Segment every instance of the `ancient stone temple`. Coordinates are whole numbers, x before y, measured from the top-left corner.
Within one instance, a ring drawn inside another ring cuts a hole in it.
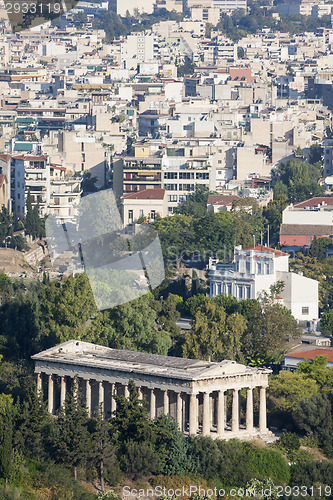
[[[272,434],[267,430],[266,415],[266,390],[270,370],[245,366],[234,361],[225,360],[219,363],[113,349],[80,341],[70,340],[33,356],[37,378],[37,390],[47,395],[49,412],[55,414],[65,400],[67,391],[75,382],[75,386],[81,393],[89,415],[93,413],[100,404],[106,417],[110,417],[117,406],[112,394],[128,396],[128,384],[130,379],[134,380],[139,394],[152,419],[162,413],[169,414],[177,421],[179,427],[184,433],[197,434],[223,439],[237,438],[244,439],[255,437],[267,438]],[[254,413],[254,396],[259,405],[258,411]]]

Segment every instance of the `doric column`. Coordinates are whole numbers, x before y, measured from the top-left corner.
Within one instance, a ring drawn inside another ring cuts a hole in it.
[[[259,431],[261,432],[265,432],[267,431],[266,410],[266,388],[264,387],[260,387],[260,391],[259,412]]]
[[[155,389],[150,389],[150,418],[153,419],[155,418],[156,414],[156,396],[154,390]]]
[[[99,385],[98,400],[99,411],[103,412],[102,413],[102,416],[104,416],[104,389],[103,382],[101,381],[99,381]]]
[[[246,410],[246,430],[248,431],[252,431],[253,429],[253,389],[251,388],[247,388]]]
[[[233,390],[232,407],[232,432],[238,432],[239,430],[239,392],[238,388]]]
[[[228,411],[227,400],[228,396],[227,395],[227,391],[224,396],[224,425],[226,428],[227,424],[227,419],[228,413],[227,409]]]
[[[74,377],[73,384],[73,395],[74,399],[77,403],[78,400],[79,392],[79,381],[77,377]]]
[[[129,398],[129,391],[128,386],[126,383],[124,386],[124,394],[125,398]]]
[[[111,383],[111,416],[114,416],[114,414],[113,414],[116,410],[116,402],[113,396],[116,394],[116,385],[115,383]]]
[[[65,405],[66,395],[66,380],[64,376],[62,376],[61,379],[60,386],[61,384],[60,391],[60,405],[61,407]]]
[[[202,432],[203,436],[206,436],[210,434],[211,425],[210,404],[210,396],[208,392],[204,392],[206,393],[203,393],[203,419]]]
[[[225,429],[225,415],[224,390],[223,392],[222,390],[218,392],[217,409],[217,434],[220,438],[224,435]]]
[[[169,391],[165,390],[163,392],[163,413],[166,415],[170,414],[169,413],[169,397],[168,392]]]
[[[197,402],[197,398],[196,394],[191,393],[193,394],[190,394],[189,415],[189,434],[196,434],[197,432],[198,427]]]
[[[49,413],[53,414],[54,406],[54,384],[53,375],[49,375],[48,384],[48,409]]]
[[[42,396],[42,375],[41,373],[37,373],[37,396]]]
[[[177,413],[177,422],[178,426],[181,431],[183,430],[183,421],[182,402],[182,397],[181,393],[177,393],[176,409]]]
[[[90,380],[86,380],[86,407],[89,419],[91,416],[91,384]]]

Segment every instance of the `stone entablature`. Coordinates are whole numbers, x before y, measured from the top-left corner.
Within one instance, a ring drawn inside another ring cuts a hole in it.
[[[43,391],[43,378],[48,377],[48,410],[53,414],[64,403],[68,387],[76,379],[89,415],[97,406],[102,405],[105,416],[109,417],[117,409],[113,394],[128,396],[128,381],[133,379],[152,419],[164,412],[174,417],[181,431],[192,434],[200,433],[227,440],[232,437],[247,438],[258,436],[266,437],[269,433],[266,422],[266,390],[270,370],[250,367],[228,360],[218,363],[157,355],[123,350],[117,350],[84,342],[71,340],[33,356],[37,378],[37,391]],[[240,391],[243,387],[247,390],[245,422],[240,421]],[[254,426],[253,390],[259,390],[259,418],[258,427]],[[227,393],[232,397],[231,416],[227,404]]]

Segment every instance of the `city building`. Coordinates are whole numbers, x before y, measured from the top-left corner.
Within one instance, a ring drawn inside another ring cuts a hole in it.
[[[318,356],[323,356],[327,357],[327,367],[333,367],[333,347],[315,347],[312,345],[306,347],[304,346],[300,347],[294,351],[288,352],[284,357],[283,369],[290,371],[296,371],[298,363],[307,360],[311,361]]]
[[[316,197],[301,202],[289,205],[282,211],[282,223],[280,229],[280,234],[279,241],[281,246],[296,250],[306,246],[310,246],[314,238],[325,237],[333,237],[333,197]]]
[[[234,262],[230,264],[220,264],[216,261],[211,261],[209,267],[210,296],[214,297],[221,294],[231,295],[240,300],[262,298],[264,293],[270,294],[271,286],[282,280],[284,287],[275,298],[289,309],[297,320],[302,321],[318,320],[318,285],[317,281],[289,271],[289,254],[261,245],[256,245],[245,249],[240,246],[234,248]]]
[[[157,188],[153,189],[146,189],[131,193],[125,194],[120,197],[121,210],[121,214],[124,226],[130,225],[137,222],[140,218],[142,220],[144,219],[148,222],[153,222],[157,216],[164,217],[168,214],[167,207],[167,198],[165,189],[160,189]]]

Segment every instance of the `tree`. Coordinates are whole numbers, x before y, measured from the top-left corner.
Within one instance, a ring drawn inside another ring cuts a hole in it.
[[[205,186],[196,183],[194,192],[188,197],[184,203],[176,208],[176,213],[187,215],[197,216],[195,217],[205,216],[207,212],[207,202],[209,193],[209,189]]]
[[[13,425],[14,411],[13,400],[10,395],[1,394],[0,397],[0,477],[5,479],[6,485],[10,475],[12,467],[13,453]]]
[[[329,456],[333,457],[333,395],[315,394],[312,396],[307,398],[305,397],[299,400],[293,412],[293,417],[298,427],[301,431],[305,431],[309,435],[313,435],[319,442]]]
[[[196,469],[196,463],[191,456],[189,439],[179,430],[176,421],[168,415],[163,414],[155,420],[154,427],[155,438],[154,439],[154,446],[159,458],[159,472],[168,475],[183,475]]]
[[[333,310],[329,309],[328,311],[324,311],[320,320],[320,329],[323,335],[330,336],[333,334]]]
[[[196,311],[190,332],[185,334],[185,342],[183,348],[183,356],[198,359],[203,359],[211,361],[220,361],[224,359],[239,359],[241,356],[240,338],[245,330],[245,319],[239,314],[235,314],[227,317],[225,310],[214,301],[208,298],[206,298],[202,305]]]
[[[68,391],[65,403],[61,408],[56,419],[50,441],[55,459],[59,462],[73,467],[74,479],[77,480],[77,468],[85,464],[90,453],[91,447],[91,441],[87,426],[88,417],[86,411],[81,402],[81,396],[77,391],[78,380],[74,379],[73,387]]]
[[[263,211],[263,215],[267,220],[270,227],[270,231],[273,236],[279,234],[280,228],[282,221],[282,212],[288,204],[288,198],[287,194],[282,193],[278,194],[279,187],[277,188],[278,184],[277,183],[274,193],[274,199],[268,203],[267,207]]]
[[[12,236],[13,232],[13,220],[9,212],[5,206],[3,204],[0,214],[0,244],[5,241],[7,237]]]
[[[295,409],[299,401],[304,398],[307,398],[314,395],[318,392],[318,387],[315,381],[310,379],[306,379],[302,374],[285,371],[281,371],[278,375],[271,377],[269,381],[269,385],[268,394],[271,408],[281,410],[285,412],[290,412]]]
[[[15,421],[15,444],[24,455],[32,458],[36,457],[43,458],[47,457],[47,441],[53,422],[41,397],[37,396],[34,388],[32,391],[30,391],[21,403],[19,401]]]
[[[309,251],[309,256],[313,258],[317,258],[320,262],[321,261],[325,258],[325,253],[326,249],[332,245],[332,240],[329,238],[321,237],[317,239],[316,237],[315,237],[311,244]]]
[[[112,418],[111,427],[118,443],[124,443],[127,441],[133,440],[139,442],[143,442],[151,438],[152,432],[148,418],[147,410],[143,405],[142,400],[139,399],[137,390],[134,382],[131,378],[128,385],[129,397],[119,396],[114,396],[117,406],[114,418]]]
[[[99,407],[97,413],[94,419],[94,430],[91,438],[92,440],[92,455],[94,460],[98,467],[101,487],[102,492],[106,491],[105,490],[104,478],[105,472],[105,466],[109,464],[114,457],[115,452],[114,447],[111,442],[110,435],[110,426],[107,420],[104,420],[103,409]]]
[[[30,188],[29,188],[27,196],[26,205],[26,213],[24,223],[25,230],[29,235],[34,236],[36,231],[35,224],[33,209],[32,204],[32,200],[31,195]]]
[[[322,196],[324,193],[324,188],[318,184],[321,174],[322,169],[320,165],[317,164],[313,165],[306,161],[299,159],[295,159],[282,163],[279,168],[282,182],[287,186],[289,200],[294,203],[316,196]]]
[[[166,354],[171,346],[171,341],[169,333],[162,329],[157,327],[157,313],[153,306],[151,294],[147,294],[139,298],[105,311],[101,314],[103,329],[107,329],[107,335],[108,343],[110,347],[119,349],[123,348],[148,352],[159,354]]]
[[[247,318],[247,327],[241,339],[244,354],[249,364],[260,365],[271,363],[281,362],[281,358],[288,342],[290,338],[300,338],[301,332],[295,319],[292,315],[290,310],[280,304],[276,303],[273,297],[265,296],[261,305],[258,301],[249,311]]]
[[[322,159],[323,150],[320,144],[316,143],[310,146],[309,158],[309,162],[314,165],[315,164],[319,162],[320,164]]]
[[[298,372],[303,374],[305,378],[308,378],[316,381],[322,393],[328,392],[332,392],[333,382],[333,367],[327,367],[328,360],[327,356],[320,355],[311,360],[304,360],[297,365]]]

